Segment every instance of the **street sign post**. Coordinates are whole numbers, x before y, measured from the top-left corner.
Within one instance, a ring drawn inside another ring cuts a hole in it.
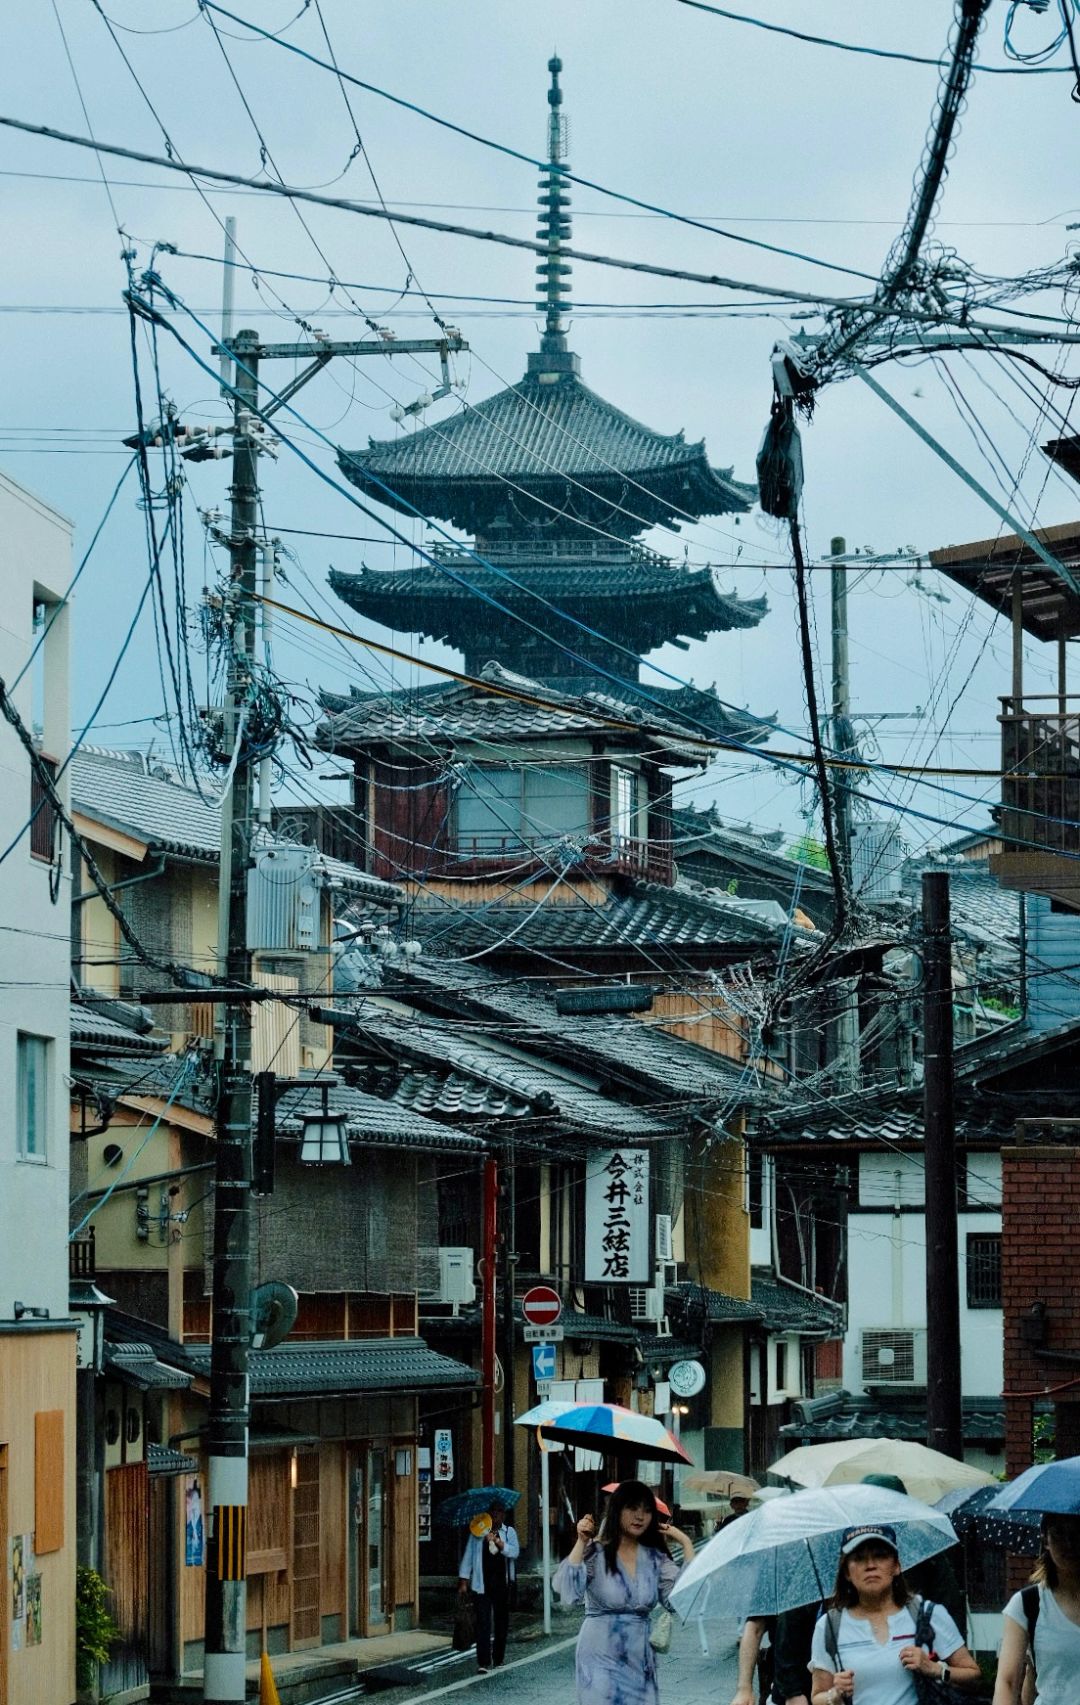
[[[525,1325],[523,1332],[524,1342],[535,1345],[562,1342],[564,1338],[564,1329],[562,1325],[546,1326],[535,1326]]]
[[[533,1344],[532,1351],[533,1374],[538,1386],[542,1382],[549,1382],[554,1378],[556,1355],[553,1341]]]
[[[558,1292],[552,1286],[536,1285],[528,1290],[522,1300],[522,1311],[526,1326],[553,1326],[560,1318],[562,1311],[562,1302]]]

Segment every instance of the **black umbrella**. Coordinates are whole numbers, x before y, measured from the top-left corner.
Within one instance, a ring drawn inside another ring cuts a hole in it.
[[[935,1507],[947,1514],[961,1540],[974,1537],[982,1544],[1026,1557],[1037,1556],[1041,1548],[1041,1519],[1038,1512],[1015,1509],[1004,1511],[990,1507],[1002,1489],[999,1485],[979,1487],[973,1492],[960,1490],[946,1494]]]

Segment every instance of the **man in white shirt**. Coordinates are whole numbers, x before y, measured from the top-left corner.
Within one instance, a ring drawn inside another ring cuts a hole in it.
[[[521,1548],[514,1528],[506,1524],[503,1506],[493,1503],[490,1508],[491,1529],[482,1536],[470,1535],[459,1566],[459,1594],[472,1591],[476,1620],[477,1669],[482,1672],[501,1666],[504,1661],[509,1619],[509,1582]]]

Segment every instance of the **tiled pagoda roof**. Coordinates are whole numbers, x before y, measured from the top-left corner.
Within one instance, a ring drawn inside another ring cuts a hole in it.
[[[660,435],[604,400],[583,383],[575,370],[543,374],[538,360],[520,382],[451,417],[394,440],[370,440],[366,450],[338,452],[342,472],[369,497],[407,514],[438,518],[469,533],[486,533],[496,520],[550,525],[554,511],[562,532],[598,525],[625,538],[684,518],[747,511],[756,497],[756,487],[734,480],[731,469],[717,470],[708,464],[703,442],[687,443],[683,433]]]

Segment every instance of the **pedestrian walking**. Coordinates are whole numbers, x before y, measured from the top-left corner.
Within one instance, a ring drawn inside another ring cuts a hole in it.
[[[1020,1698],[1029,1665],[1033,1673],[1034,1690],[1024,1689],[1025,1701],[1029,1696],[1040,1705],[1075,1705],[1080,1675],[1080,1516],[1049,1514],[1042,1519],[1043,1548],[1030,1587],[1014,1594],[1004,1608],[1005,1623],[992,1705],[1012,1705]]]
[[[579,1518],[575,1546],[556,1570],[553,1583],[564,1605],[585,1602],[586,1612],[576,1647],[576,1684],[579,1705],[658,1705],[657,1659],[649,1640],[649,1616],[658,1603],[666,1607],[680,1569],[668,1551],[669,1538],[682,1547],[684,1567],[695,1555],[692,1540],[669,1522],[660,1522],[653,1490],[639,1481],[622,1482],[611,1498],[600,1534],[590,1514]]]
[[[461,1595],[471,1592],[475,1612],[477,1667],[483,1673],[504,1663],[509,1621],[510,1573],[521,1551],[515,1529],[505,1521],[506,1511],[493,1501],[489,1510],[490,1526],[478,1533],[472,1532],[464,1550],[459,1568],[459,1591]]]
[[[962,1686],[978,1681],[980,1671],[952,1617],[943,1606],[913,1597],[901,1569],[895,1528],[870,1523],[848,1529],[842,1536],[832,1608],[816,1623],[811,1650],[811,1705],[837,1705],[854,1698],[858,1705],[918,1705],[917,1675]]]
[[[748,1497],[737,1494],[732,1494],[729,1500],[730,1504],[730,1513],[718,1524],[717,1531],[720,1531],[748,1513],[750,1505],[750,1501]]]

